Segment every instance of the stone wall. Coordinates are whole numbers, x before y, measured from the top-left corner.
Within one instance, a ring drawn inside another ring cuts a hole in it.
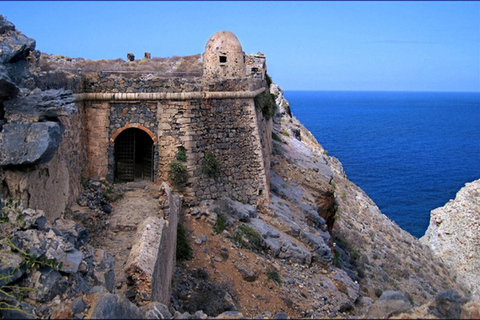
[[[121,73],[117,74],[113,73],[108,75],[100,72],[96,72],[94,73],[89,73],[84,76],[82,92],[89,93],[98,93],[105,92],[116,93],[121,92],[132,93],[140,92],[144,93],[155,92],[195,92],[200,90],[201,84],[201,77],[181,78],[183,77],[166,78],[161,75],[152,75],[152,74],[133,77],[127,77],[122,75]]]
[[[88,157],[88,171],[86,172],[87,178],[93,178],[97,179],[109,177],[113,180],[113,167],[109,167],[109,158],[108,154],[109,146],[109,131],[108,133],[110,113],[109,104],[105,102],[85,102],[83,106],[85,114],[85,121],[84,126],[87,139],[86,146]]]
[[[263,115],[262,109],[256,108],[257,127],[259,131],[260,142],[262,147],[263,160],[264,164],[264,169],[266,173],[266,187],[267,185],[266,192],[269,192],[270,180],[270,172],[272,149],[272,140],[273,122],[272,118],[268,119]],[[266,198],[269,199],[269,194],[265,194]]]
[[[162,205],[163,216],[151,216],[144,220],[139,226],[135,242],[131,250],[125,269],[127,276],[133,280],[136,294],[135,300],[139,304],[144,304],[153,301],[158,301],[168,306],[170,304],[171,290],[171,285],[176,259],[176,245],[177,229],[181,208],[181,202],[179,196],[172,194],[168,185],[163,183],[160,189],[160,201]]]
[[[178,147],[183,146],[187,151],[187,168],[189,176],[189,184],[184,193],[186,202],[193,203],[205,199],[215,199],[227,196],[242,202],[253,203],[268,194],[268,189],[262,144],[258,127],[257,115],[253,99],[206,99],[181,101],[169,100],[161,101],[158,114],[159,128],[158,134],[159,140],[159,180],[164,181],[168,180],[168,167],[170,162],[174,160]],[[210,177],[202,171],[202,161],[207,153],[212,153],[218,162],[220,169],[217,177]]]
[[[145,92],[132,93],[127,90],[132,83],[142,83],[143,79],[109,79],[103,78],[95,82],[91,82],[92,86],[103,93],[85,93],[77,95],[78,100],[85,99],[86,128],[88,139],[89,177],[98,178],[106,177],[108,181],[113,181],[114,171],[114,140],[121,131],[131,127],[137,127],[148,133],[154,142],[154,169],[156,182],[168,181],[169,164],[174,160],[179,147],[184,147],[187,151],[187,167],[189,179],[186,189],[181,191],[185,196],[185,201],[192,204],[204,199],[215,199],[227,196],[243,202],[256,203],[262,198],[268,198],[272,123],[263,116],[262,112],[255,107],[254,96],[265,89],[265,80],[247,78],[210,81],[204,80],[199,88],[195,79],[190,79],[192,86],[198,91],[184,92],[177,92],[178,88],[169,88],[170,92],[161,91],[149,93]],[[202,171],[202,161],[207,153],[212,153],[220,166],[219,174],[215,177],[210,177]],[[162,79],[170,82],[176,79]],[[167,90],[164,86],[156,89]],[[109,88],[110,84],[119,86]]]

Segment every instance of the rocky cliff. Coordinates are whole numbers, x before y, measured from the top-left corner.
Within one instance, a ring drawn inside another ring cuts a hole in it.
[[[465,185],[457,194],[455,199],[450,201],[444,206],[431,211],[430,223],[425,235],[419,240],[431,248],[436,255],[451,269],[455,271],[457,281],[470,290],[475,295],[480,295],[480,237],[479,233],[480,225],[480,179]]]
[[[24,205],[33,208],[44,208],[47,217],[52,219],[58,218],[68,205],[74,202],[80,191],[79,183],[84,155],[78,146],[82,144],[82,135],[78,133],[81,126],[81,120],[71,92],[63,89],[53,90],[38,89],[39,79],[36,73],[39,62],[40,53],[35,50],[35,40],[27,37],[17,30],[14,25],[0,16],[0,197],[21,199]]]

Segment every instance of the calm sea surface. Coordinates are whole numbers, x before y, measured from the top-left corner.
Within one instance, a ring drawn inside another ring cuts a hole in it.
[[[400,92],[285,91],[284,95],[290,104],[292,112],[314,135],[322,146],[341,161],[348,178],[364,190],[378,206],[380,210],[404,229],[417,237],[423,236],[429,223],[430,211],[443,205],[455,196],[459,189],[466,183],[480,178],[480,93]]]

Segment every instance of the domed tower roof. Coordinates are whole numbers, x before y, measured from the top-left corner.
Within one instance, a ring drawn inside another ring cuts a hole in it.
[[[204,72],[204,77],[211,78],[243,78],[246,76],[245,61],[245,56],[240,43],[236,36],[232,33],[228,31],[219,31],[209,38],[206,44],[203,56]]]
[[[232,32],[226,31],[219,31],[210,37],[206,44],[205,48],[205,52],[210,51],[224,51],[243,52],[242,46],[236,36]]]

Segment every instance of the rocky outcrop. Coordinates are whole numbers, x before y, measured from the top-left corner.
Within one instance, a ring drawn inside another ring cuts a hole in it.
[[[455,199],[450,201],[444,206],[431,211],[430,223],[425,235],[419,240],[431,248],[436,255],[450,268],[456,272],[457,276],[457,281],[464,285],[471,290],[473,294],[480,294],[480,237],[479,233],[480,227],[480,179],[465,185],[457,194]]]
[[[398,315],[400,313],[410,310],[412,306],[407,297],[403,292],[397,291],[385,291],[380,297],[372,306],[366,316],[366,318],[371,319],[386,319],[392,316]]]
[[[47,217],[53,221],[65,212],[65,208],[74,202],[80,191],[80,180],[85,164],[85,152],[80,147],[83,143],[84,136],[78,133],[82,126],[72,92],[63,89],[43,91],[36,87],[38,80],[34,72],[37,67],[39,52],[35,51],[35,40],[27,37],[17,30],[14,25],[0,15],[0,198],[20,199],[25,207],[43,208]]]
[[[17,30],[13,24],[0,15],[0,99],[7,99],[16,95],[22,87],[28,87],[33,84],[32,77],[28,71],[29,68],[27,60],[34,50],[36,43],[34,39],[27,37]]]
[[[88,245],[89,233],[87,229],[78,225],[74,221],[60,219],[52,223],[46,219],[43,210],[23,209],[18,204],[8,203],[2,210],[0,229],[0,250],[2,257],[0,264],[0,274],[2,291],[8,294],[1,297],[2,306],[7,305],[15,306],[21,292],[25,293],[24,308],[29,313],[19,313],[22,317],[33,315],[46,318],[58,311],[60,298],[66,306],[76,297],[80,297],[94,292],[94,287],[99,286],[110,292],[114,292],[113,260],[105,251],[94,248]],[[4,313],[5,308],[0,308],[0,316],[10,317],[15,315]],[[86,305],[76,313],[83,313]],[[17,291],[12,289],[16,287]]]
[[[437,259],[430,250],[426,250],[419,241],[382,214],[373,201],[359,188],[348,180],[340,162],[326,152],[306,128],[294,117],[290,115],[289,104],[283,97],[281,89],[272,85],[277,99],[278,112],[274,125],[274,158],[272,162],[272,170],[284,181],[279,183],[272,176],[272,203],[284,203],[274,208],[277,223],[285,224],[285,216],[292,215],[296,224],[302,220],[298,208],[306,209],[310,205],[322,219],[333,240],[332,246],[328,242],[328,237],[324,237],[325,243],[329,245],[334,254],[333,265],[342,269],[355,281],[360,284],[360,295],[365,298],[377,300],[377,293],[391,290],[404,292],[416,307],[434,299],[437,293],[453,288],[462,296],[467,296],[467,291],[453,281],[453,276],[443,263]],[[310,225],[315,225],[315,215],[305,215],[311,219]],[[295,229],[290,222],[288,234],[295,234]],[[315,230],[321,234],[322,228]],[[289,193],[296,196],[289,197]]]
[[[61,130],[58,124],[54,122],[45,122],[41,123],[15,124],[6,124],[0,134],[0,166],[19,165],[27,165],[45,163],[50,161],[53,157],[57,149],[61,139]]]

